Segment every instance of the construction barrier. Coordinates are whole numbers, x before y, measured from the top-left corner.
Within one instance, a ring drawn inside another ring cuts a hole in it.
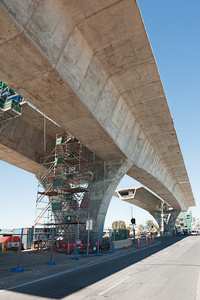
[[[122,248],[127,247],[133,244],[133,243],[132,239],[125,239],[127,240],[123,240],[115,241],[113,242],[114,248],[118,248],[118,249]]]
[[[140,239],[138,237],[138,248],[140,248]]]
[[[76,260],[81,258],[81,256],[87,256],[89,255],[100,256],[104,253],[114,253],[120,246],[125,247],[131,246],[141,248],[147,246],[149,242],[148,240],[149,236],[146,236],[146,240],[139,237],[136,238],[134,243],[129,239],[118,241],[113,241],[111,234],[103,238],[96,233],[90,232],[89,235],[86,231],[85,235],[80,238],[77,233],[68,233],[59,231],[59,227],[53,226],[55,227],[40,230],[40,232],[34,228],[32,236],[25,232],[21,228],[21,236],[8,237],[10,239],[5,239],[1,242],[2,250],[7,252],[12,258],[12,262],[9,266],[12,272],[22,272],[24,267],[34,264],[36,262],[42,264],[42,263],[54,266],[65,254],[65,259],[72,259]],[[31,236],[32,240],[32,247],[23,251],[23,247],[19,246],[22,245],[22,241],[29,239]],[[152,242],[154,242],[154,236],[152,236]],[[19,248],[16,251],[15,247]],[[13,249],[14,255],[11,252]]]
[[[2,245],[2,251],[5,251],[18,250],[20,245],[20,236],[11,236],[7,237],[2,237],[1,236],[0,241]]]

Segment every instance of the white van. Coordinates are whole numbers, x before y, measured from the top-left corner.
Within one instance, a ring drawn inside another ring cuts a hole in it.
[[[198,235],[198,231],[192,230],[191,233],[192,236],[194,236]]]

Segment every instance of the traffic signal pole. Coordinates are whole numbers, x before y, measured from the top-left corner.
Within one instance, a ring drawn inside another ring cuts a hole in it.
[[[135,218],[133,218],[132,207],[131,208],[131,221],[133,229],[133,233],[134,241],[135,243],[135,227],[134,229],[135,223]]]

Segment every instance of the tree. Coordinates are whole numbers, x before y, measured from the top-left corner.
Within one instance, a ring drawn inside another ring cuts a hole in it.
[[[126,229],[126,225],[124,221],[118,220],[120,221],[114,221],[112,224],[112,228],[115,229]]]
[[[147,220],[146,223],[146,225],[150,227],[156,231],[158,231],[156,232],[160,231],[159,225],[158,227],[157,224],[152,221],[154,220]]]
[[[146,223],[146,225],[150,227],[154,226],[154,224],[153,220],[147,220]]]
[[[138,229],[139,231],[143,231],[142,230],[143,225],[141,224],[139,224]]]
[[[158,232],[160,232],[160,227],[156,225],[154,225],[155,230]]]
[[[127,225],[126,230],[132,231],[133,229],[133,227],[132,226],[128,226]]]

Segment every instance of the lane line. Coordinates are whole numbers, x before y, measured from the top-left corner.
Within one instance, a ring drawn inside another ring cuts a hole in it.
[[[97,295],[100,296],[106,293],[115,287],[123,282],[129,278],[129,276],[126,277],[115,284],[102,292]]]
[[[199,269],[199,274],[197,282],[196,293],[196,300],[199,300],[200,298],[200,271]]]

